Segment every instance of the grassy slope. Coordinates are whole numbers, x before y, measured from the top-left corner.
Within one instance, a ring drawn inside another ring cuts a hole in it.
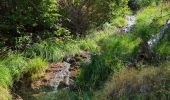
[[[152,100],[169,100],[170,98],[170,78],[169,80],[170,72],[170,68],[169,64],[170,62],[168,62],[158,67],[148,66],[148,68],[145,68],[141,70],[133,70],[135,69],[121,71],[120,73],[112,77],[112,79],[105,84],[104,89],[99,91],[95,93],[95,95],[93,99],[97,100],[98,98],[102,98],[99,100],[113,100],[113,98],[117,100],[147,100],[145,99]]]
[[[60,39],[51,38],[47,40],[45,40],[40,43],[36,43],[32,45],[33,46],[29,48],[25,51],[21,53],[14,52],[10,52],[4,57],[0,59],[0,85],[0,91],[1,91],[4,93],[0,95],[0,98],[3,98],[4,100],[8,99],[8,95],[10,98],[10,94],[9,90],[12,86],[14,81],[16,81],[20,79],[24,74],[25,73],[30,73],[34,76],[32,76],[33,81],[38,75],[34,73],[36,73],[40,74],[48,67],[48,63],[52,61],[52,62],[56,62],[60,61],[65,57],[69,55],[75,54],[79,54],[83,50],[89,51],[93,53],[99,52],[100,48],[97,44],[101,39],[105,39],[109,37],[111,34],[115,34],[112,32],[110,32],[110,30],[101,31],[93,30],[94,34],[91,34],[87,36],[87,37],[83,39],[79,39],[63,41],[59,40]],[[2,91],[6,90],[6,92],[4,92]],[[125,24],[125,23],[126,22],[122,23]]]
[[[19,79],[25,72],[35,73],[40,71],[40,73],[47,68],[48,61],[60,61],[62,58],[71,54],[77,54],[81,52],[81,50],[85,50],[90,51],[94,53],[100,53],[100,56],[93,56],[93,60],[92,64],[88,65],[81,71],[78,83],[83,91],[88,87],[87,90],[92,89],[92,90],[102,85],[111,74],[123,68],[126,68],[126,64],[133,61],[133,56],[135,55],[138,48],[138,44],[143,40],[148,39],[153,33],[157,33],[162,25],[165,23],[168,16],[161,18],[158,20],[155,18],[160,16],[160,8],[155,8],[151,7],[144,10],[138,14],[137,20],[137,24],[133,32],[129,35],[124,36],[114,35],[113,30],[106,29],[103,31],[97,31],[92,33],[95,33],[90,35],[85,38],[86,39],[69,40],[69,42],[63,42],[59,40],[53,39],[49,39],[40,43],[36,43],[30,48],[26,51],[21,54],[15,53],[10,53],[8,57],[6,57],[0,61],[0,71],[5,74],[0,75],[0,91],[7,91],[2,95],[1,93],[0,97],[7,97],[3,99],[7,99],[8,96],[4,96],[9,94],[8,89],[12,86],[13,82]],[[162,45],[160,44],[157,48],[158,51],[161,51],[160,55],[165,53],[168,51],[160,50]],[[164,16],[168,13],[167,7],[164,7]],[[167,49],[170,44],[165,44],[165,42],[162,42]],[[121,23],[125,24],[124,23],[121,18]],[[87,76],[92,78],[88,79],[87,80]],[[80,96],[80,98],[84,98],[84,96]],[[151,23],[155,20],[155,23]],[[75,95],[74,93],[71,95]]]
[[[149,99],[158,100],[156,99],[162,100],[166,100],[170,99],[170,88],[169,83],[170,85],[169,77],[170,69],[169,62],[165,62],[169,60],[170,52],[169,31],[168,29],[164,37],[159,44],[155,49],[156,54],[159,55],[156,57],[160,58],[159,61],[164,61],[160,63],[159,62],[159,66],[154,67],[151,65],[147,65],[146,68],[142,68],[141,70],[124,70],[119,73],[115,75],[104,85],[103,90],[99,90],[99,91],[95,93],[95,95],[93,99],[96,99],[101,98],[101,100],[112,99],[129,100],[144,100]],[[144,41],[148,40],[151,36],[159,32],[161,28],[166,22],[170,17],[169,15],[165,16],[170,13],[169,6],[170,5],[168,5],[163,8],[164,13],[163,14],[164,17],[160,17],[161,13],[160,14],[161,9],[158,7],[149,7],[145,9],[140,12],[139,13],[137,17],[137,24],[134,30],[130,33],[135,34],[134,37],[140,38]],[[145,85],[147,89],[142,92],[141,88],[144,87]]]
[[[130,97],[138,99],[146,99],[144,98],[153,93],[153,98],[156,98],[155,94],[162,89],[166,91],[158,94],[159,96],[163,94],[162,98],[168,95],[169,90],[164,88],[164,86],[169,86],[169,78],[168,80],[169,72],[169,66],[165,65],[159,65],[160,68],[150,67],[153,65],[147,65],[148,68],[143,68],[143,65],[138,65],[141,70],[126,70],[128,64],[134,62],[135,60],[134,58],[139,48],[139,44],[143,41],[147,41],[153,35],[158,33],[161,29],[161,28],[166,22],[169,17],[165,15],[170,14],[170,10],[168,9],[169,5],[164,6],[162,16],[166,17],[161,17],[161,11],[160,7],[149,7],[142,10],[138,13],[137,18],[137,23],[133,31],[126,35],[109,35],[109,37],[102,39],[98,42],[98,46],[100,47],[100,51],[99,55],[94,55],[92,58],[92,63],[83,67],[80,72],[79,78],[77,82],[79,86],[79,91],[75,92],[76,91],[63,91],[57,94],[49,93],[45,97],[52,100],[56,95],[66,100],[69,98],[74,100],[77,99],[89,100],[90,99],[98,99],[100,98],[104,100],[108,99],[109,93],[116,92],[121,93],[114,96],[120,99],[127,99]],[[157,87],[159,88],[152,88],[149,92],[142,94],[138,94],[134,88],[136,88],[143,84],[147,84],[152,85]],[[168,52],[170,49],[162,51],[164,53],[159,53],[162,44],[165,44],[168,49],[170,45],[166,43],[168,42],[167,36],[165,36],[161,43],[155,50],[161,56],[169,56]],[[132,95],[127,94],[126,95],[129,81],[132,86],[132,91]],[[165,84],[161,86],[160,81],[165,81]],[[104,85],[107,80],[112,81],[106,83],[106,86]],[[152,80],[157,83],[153,85]],[[96,91],[97,89],[99,92],[92,94]],[[157,78],[160,74],[160,77],[157,81]],[[165,53],[167,55],[161,55]],[[163,68],[160,66],[166,66]],[[62,96],[64,94],[67,96]],[[93,95],[96,97],[93,98]],[[104,90],[100,89],[104,88]],[[123,70],[123,72],[120,71]],[[113,80],[112,78],[113,75]]]

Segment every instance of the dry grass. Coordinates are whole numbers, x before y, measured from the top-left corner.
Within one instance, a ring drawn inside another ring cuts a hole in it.
[[[169,95],[170,84],[170,77],[169,79],[170,73],[170,67],[168,64],[170,63],[165,63],[167,64],[160,66],[162,67],[152,67],[150,66],[147,68],[142,69],[141,71],[133,69],[127,70],[125,70],[114,76],[111,80],[107,82],[102,92],[96,92],[96,94],[94,98],[95,99],[102,98],[99,100],[104,100],[109,99],[114,100],[128,100],[132,98],[138,100],[152,99],[155,98],[160,100],[165,99],[163,100],[170,99],[170,93]]]

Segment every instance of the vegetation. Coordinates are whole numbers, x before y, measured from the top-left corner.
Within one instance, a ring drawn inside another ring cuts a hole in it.
[[[150,51],[142,46],[155,35],[159,33],[170,17],[170,11],[169,9],[170,5],[168,0],[57,0],[24,0],[3,0],[0,6],[0,67],[0,99],[5,100],[9,100],[13,98],[15,94],[13,90],[15,87],[15,82],[24,81],[23,79],[34,81],[42,76],[50,64],[53,63],[62,62],[67,57],[71,55],[81,54],[84,51],[90,52],[91,56],[91,63],[88,64],[84,63],[81,64],[81,68],[78,69],[78,74],[76,80],[75,79],[76,88],[60,89],[57,91],[48,92],[40,96],[32,96],[32,99],[45,100],[49,99],[50,100],[62,99],[67,100],[93,100],[97,99],[106,100],[127,100],[132,99],[136,100],[156,99],[163,100],[170,99],[169,75],[170,39],[169,35],[170,29],[166,30],[165,34],[158,44]],[[126,33],[120,29],[130,23],[124,19],[127,15],[131,15],[136,13],[136,24],[130,32]]]
[[[169,78],[168,80],[169,72],[169,62],[164,65],[158,67],[146,66],[149,68],[145,68],[142,70],[136,70],[132,69],[127,71],[123,71],[114,76],[112,79],[105,84],[105,87],[102,92],[100,91],[95,93],[94,99],[101,98],[101,100],[112,99],[117,99],[124,100],[128,99],[137,100],[156,99],[163,100],[168,100],[170,96],[169,91]]]

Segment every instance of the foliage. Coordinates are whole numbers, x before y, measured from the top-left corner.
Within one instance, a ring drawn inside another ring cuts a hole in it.
[[[124,17],[130,13],[128,6],[128,1],[130,0],[114,0],[113,4],[112,2],[111,4],[111,8],[112,12],[111,11],[112,15],[111,13],[111,18],[114,19],[117,17]]]
[[[0,36],[4,36],[0,40],[3,40],[0,45],[6,45],[6,41],[15,41],[14,45],[12,44],[17,51],[22,50],[19,52],[13,52],[8,54],[7,56],[0,59],[0,93],[4,92],[4,96],[0,94],[0,99],[9,95],[8,89],[12,86],[14,81],[17,81],[26,73],[32,74],[32,79],[37,78],[36,74],[41,74],[48,66],[48,62],[53,62],[62,61],[66,56],[81,53],[81,51],[88,51],[92,53],[92,61],[89,65],[84,64],[80,71],[78,79],[76,82],[78,87],[78,91],[66,90],[49,93],[45,94],[45,99],[54,99],[58,98],[69,99],[91,99],[95,90],[100,89],[110,77],[114,77],[112,84],[108,83],[112,87],[104,87],[110,92],[100,96],[106,97],[115,91],[121,95],[116,95],[116,97],[120,96],[124,99],[125,96],[134,97],[143,97],[143,94],[136,92],[136,88],[141,85],[150,84],[152,85],[152,80],[157,83],[156,88],[151,86],[151,88],[157,92],[156,95],[169,95],[165,87],[166,87],[169,81],[167,77],[169,72],[165,70],[158,71],[157,68],[145,69],[141,71],[137,70],[124,71],[123,74],[119,72],[125,69],[131,63],[137,61],[134,59],[138,52],[140,43],[149,39],[155,34],[157,34],[170,16],[163,17],[169,13],[169,9],[165,6],[161,8],[157,7],[148,7],[142,10],[137,13],[137,22],[132,31],[127,34],[121,33],[117,34],[113,33],[113,29],[121,27],[127,24],[124,18],[126,14],[129,14],[129,10],[127,6],[128,0],[65,0],[59,1],[59,11],[60,15],[58,14],[57,1],[49,0],[28,1],[16,0],[12,5],[13,9],[7,9],[8,13],[5,13],[2,18],[4,19],[0,26],[2,34]],[[167,33],[164,38],[155,49],[156,53],[160,56],[167,57],[169,56],[169,36]],[[139,7],[147,6],[153,3],[151,0],[140,3]],[[84,38],[76,38],[69,36],[71,35],[78,36],[78,34],[82,35],[83,33]],[[99,30],[94,27],[103,25],[105,30]],[[129,89],[129,81],[132,81],[132,88]],[[156,80],[159,73],[161,76],[160,80]],[[159,84],[163,81],[164,83],[163,87]],[[161,89],[166,90],[160,93]],[[92,28],[95,30],[88,30]],[[88,36],[84,35],[90,33]],[[7,49],[3,49],[4,52]],[[144,96],[148,96],[145,93]]]
[[[45,0],[47,1],[40,0],[36,1],[30,0],[32,1],[25,0],[27,1],[18,0],[16,1],[14,1],[13,5],[9,5],[9,6],[13,6],[14,11],[11,11],[12,13],[9,18],[13,23],[16,27],[16,31],[20,32],[22,30],[29,29],[31,29],[27,31],[33,30],[31,28],[39,27],[40,28],[41,26],[41,29],[46,27],[50,28],[51,26],[55,24],[58,14],[56,13],[57,11],[57,2],[54,0]]]
[[[132,32],[133,34],[137,34],[134,36],[139,37],[141,37],[143,41],[147,41],[149,39],[154,35],[159,33],[161,29],[166,22],[168,18],[169,17],[165,15],[167,15],[169,11],[170,10],[165,9],[168,7],[166,5],[162,10],[165,12],[161,13],[161,8],[157,7],[149,7],[139,12],[138,16],[137,17],[137,23]],[[166,16],[166,17],[160,17],[162,16]]]
[[[81,69],[79,78],[78,83],[82,89],[83,89],[87,90],[92,88],[95,89],[96,89],[102,85],[107,79],[111,74],[115,73],[124,68],[128,61],[132,61],[131,60],[136,53],[138,46],[139,42],[140,44],[140,39],[131,39],[131,36],[127,36],[123,37],[114,35],[112,38],[107,39],[102,42],[104,44],[100,45],[101,47],[101,52],[100,56],[96,55],[93,56],[91,64],[87,65]]]
[[[99,26],[104,23],[108,21],[114,16],[124,16],[128,10],[127,3],[128,0],[122,0],[117,2],[116,0],[113,1],[109,0],[92,0],[94,1],[86,0],[76,0],[78,1],[70,0],[66,0],[64,1],[60,1],[60,12],[62,16],[63,14],[62,21],[63,26],[68,28],[74,35],[78,34],[82,35],[82,34],[84,35],[86,31],[90,28],[95,26]]]
[[[129,0],[128,5],[131,9],[132,10],[134,10],[135,11],[148,6],[154,3],[158,4],[161,0]]]
[[[167,30],[166,31],[166,32],[163,38],[160,42],[156,47],[155,50],[158,56],[160,61],[163,61],[169,59],[170,55],[170,43],[169,45],[170,41],[170,34],[168,34],[170,31],[170,29],[169,29]]]
[[[126,25],[127,23],[124,18],[120,17],[117,18],[112,20],[111,21],[111,26],[118,27],[122,27]]]

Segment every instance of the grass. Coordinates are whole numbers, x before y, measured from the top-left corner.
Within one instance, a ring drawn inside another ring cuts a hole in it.
[[[160,30],[166,22],[169,17],[168,15],[170,12],[170,10],[166,8],[170,7],[169,6],[169,5],[165,6],[163,8],[157,7],[148,7],[143,10],[139,11],[138,14],[137,19],[137,23],[132,32],[132,34],[134,34],[138,37],[140,37],[144,40],[142,41],[147,41],[149,39],[154,35],[159,33],[160,31]],[[161,14],[161,9],[164,12],[162,13]],[[163,16],[165,17],[162,17]]]
[[[9,53],[8,57],[3,60],[2,63],[4,66],[5,67],[9,69],[10,71],[10,73],[12,77],[13,78],[15,79],[13,80],[17,80],[21,77],[23,73],[26,69],[27,63],[25,58],[20,55],[10,54]]]
[[[80,54],[82,50],[89,51],[94,54],[92,57],[92,63],[88,65],[84,65],[84,67],[80,70],[79,77],[77,83],[80,89],[79,91],[70,91],[69,93],[65,92],[53,93],[49,93],[46,98],[54,96],[61,97],[65,96],[66,97],[72,95],[71,100],[72,98],[83,99],[91,99],[94,91],[101,88],[109,78],[115,74],[119,73],[119,71],[126,69],[127,65],[133,62],[139,48],[139,44],[143,41],[147,40],[153,35],[159,32],[161,27],[164,25],[169,16],[161,17],[161,9],[158,7],[149,7],[142,10],[137,14],[137,23],[133,30],[127,35],[120,34],[116,35],[112,30],[116,27],[121,27],[127,24],[121,17],[114,20],[110,23],[104,27],[104,30],[92,30],[86,38],[82,39],[77,39],[66,41],[64,42],[60,40],[55,38],[51,38],[34,44],[28,49],[21,53],[9,53],[8,56],[0,60],[0,94],[2,92],[6,95],[10,94],[6,88],[12,87],[13,82],[18,80],[22,77],[24,73],[30,73],[34,76],[32,76],[33,81],[38,75],[34,73],[40,73],[44,71],[48,66],[48,62],[55,62],[62,61],[63,58],[69,55],[76,54]],[[144,80],[144,75],[142,74],[146,71],[146,76],[154,76],[148,73],[156,70],[158,73],[157,68],[152,68],[147,70],[140,71],[136,71],[128,72],[127,76],[123,76],[121,73],[123,80],[119,81],[121,85],[115,84],[121,88],[125,83],[121,81],[126,80],[133,80],[134,79],[134,83],[139,81],[135,80],[137,78]],[[163,56],[165,55],[169,55],[169,38],[164,38],[160,43],[156,49],[157,53]],[[162,16],[167,15],[170,11],[166,6],[164,6]],[[113,83],[113,87],[107,87],[111,89],[110,92],[115,89]],[[104,98],[109,93],[105,93]],[[134,76],[136,75],[139,73],[141,74],[138,76]],[[169,37],[168,35],[164,37]],[[4,97],[3,95],[0,99]],[[128,78],[126,77],[131,76]]]
[[[88,65],[85,65],[81,70],[79,74],[79,78],[77,82],[79,86],[79,91],[85,91],[80,93],[86,93],[86,94],[90,93],[90,95],[93,95],[94,91],[98,90],[98,89],[102,88],[103,84],[112,76],[113,76],[121,71],[126,69],[128,65],[135,62],[135,57],[139,50],[139,44],[151,38],[151,36],[157,34],[166,22],[169,17],[168,16],[160,18],[161,14],[158,11],[162,10],[160,8],[156,7],[149,7],[145,9],[140,11],[137,16],[137,23],[133,30],[127,35],[117,35],[113,34],[100,40],[97,42],[100,49],[99,55],[94,55],[92,58],[92,63]],[[148,69],[148,71],[144,69],[142,73],[146,72],[146,75],[151,76],[150,80],[152,79],[152,75],[150,75],[149,72],[153,75],[154,67],[153,70],[152,69]],[[168,14],[170,12],[168,11],[165,6],[163,16]],[[132,76],[138,75],[139,71],[135,71],[131,73],[135,75]],[[132,81],[132,84],[139,84],[137,83]],[[115,84],[115,88],[117,86],[119,82],[121,83],[119,80],[116,86]],[[135,78],[140,79],[140,77],[132,77]],[[80,94],[79,96],[83,97],[85,97]],[[167,45],[165,41],[168,41],[166,40],[163,42]],[[124,84],[123,80],[121,84]],[[125,87],[121,89],[126,89],[126,87]],[[156,73],[159,75],[157,71]],[[126,76],[124,77],[128,79]],[[140,80],[139,83],[141,82],[142,85],[142,83]],[[168,53],[168,52],[169,51],[165,52]],[[129,96],[129,94],[126,95]],[[106,99],[107,98],[103,99],[106,100]],[[124,98],[121,99],[124,100]]]
[[[140,43],[140,39],[131,39],[130,35],[122,36],[113,35],[113,36],[107,39],[102,41],[103,44],[100,44],[101,48],[101,52],[100,55],[94,55],[92,58],[92,63],[83,67],[80,72],[80,74],[78,82],[85,90],[93,88],[94,89],[96,89],[104,83],[111,74],[115,73],[124,68],[125,68],[126,65],[133,57],[135,55],[138,48],[138,44]]]
[[[0,76],[0,86],[4,88],[6,88],[11,87],[13,82],[9,69],[2,66],[0,66],[0,73],[1,71]]]
[[[96,100],[99,98],[101,99],[99,100],[112,100],[113,98],[119,100],[143,100],[150,99],[154,100],[159,98],[159,100],[166,100],[170,99],[170,92],[169,94],[170,88],[170,82],[169,78],[170,72],[169,62],[159,67],[156,67],[148,66],[148,68],[144,68],[143,70],[137,70],[133,69],[129,70],[124,70],[117,74],[104,85],[104,88],[101,93],[101,90],[95,93],[95,95],[93,99]]]
[[[160,61],[169,59],[170,55],[170,33],[169,35],[170,29],[168,29],[165,34],[164,37],[159,43],[156,47],[155,50],[157,53],[160,60]]]
[[[11,100],[11,98],[12,98],[10,93],[8,89],[6,88],[0,87],[0,99],[3,100]]]

